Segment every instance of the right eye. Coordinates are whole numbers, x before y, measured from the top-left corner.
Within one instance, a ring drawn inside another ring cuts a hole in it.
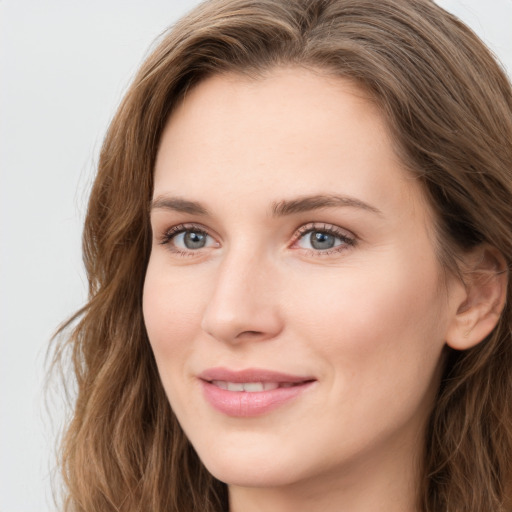
[[[172,228],[165,234],[161,243],[164,245],[168,245],[173,252],[182,253],[189,253],[197,251],[201,249],[213,247],[218,247],[218,242],[202,228],[191,226],[189,227],[181,225]]]
[[[192,250],[204,248],[207,245],[209,236],[204,232],[188,230],[173,236],[173,244],[177,247]]]

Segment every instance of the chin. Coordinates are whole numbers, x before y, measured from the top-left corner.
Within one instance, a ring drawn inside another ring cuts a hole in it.
[[[200,458],[206,468],[214,477],[228,485],[244,487],[269,487],[289,485],[302,478],[300,468],[295,457],[291,460],[282,452],[276,457],[277,450],[264,450],[255,443],[254,450],[238,450],[235,445],[230,449],[225,450],[221,448],[217,451],[198,452]]]
[[[217,463],[209,464],[205,466],[211,474],[217,479],[230,486],[245,487],[278,487],[290,485],[299,480],[298,475],[292,474],[284,468],[280,468],[279,465],[271,464],[267,461],[267,468],[262,468],[261,466],[255,467],[248,467],[248,464],[234,464],[228,460]]]

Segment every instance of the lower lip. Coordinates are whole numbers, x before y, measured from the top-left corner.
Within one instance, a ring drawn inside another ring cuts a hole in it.
[[[226,415],[234,417],[247,417],[258,416],[272,411],[289,402],[297,397],[311,386],[315,381],[311,381],[289,387],[277,388],[273,390],[258,392],[230,391],[218,387],[207,381],[201,381],[206,400],[217,410]]]

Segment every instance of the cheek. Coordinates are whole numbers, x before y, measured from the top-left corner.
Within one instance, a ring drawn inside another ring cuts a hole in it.
[[[411,257],[410,264],[398,258],[383,258],[380,265],[336,269],[323,279],[311,279],[309,286],[291,290],[290,297],[296,297],[289,309],[289,314],[294,316],[296,333],[309,333],[310,345],[318,355],[329,362],[337,378],[369,382],[388,379],[394,382],[400,376],[405,383],[414,382],[417,375],[423,375],[425,382],[429,381],[437,366],[444,342],[446,324],[445,303],[438,284],[438,265],[433,261],[420,267]]]
[[[173,361],[192,344],[186,342],[192,340],[200,327],[201,305],[204,301],[203,294],[198,286],[190,286],[190,282],[175,275],[169,276],[165,269],[150,260],[145,279],[143,295],[143,314],[147,332],[158,365],[160,366],[161,360]]]
[[[294,334],[307,345],[309,360],[319,361],[328,390],[322,410],[333,411],[335,418],[329,418],[332,436],[336,437],[339,430],[345,432],[348,445],[341,444],[351,450],[361,449],[376,436],[380,439],[397,430],[403,432],[404,425],[416,425],[411,430],[418,431],[427,419],[438,384],[443,341],[444,303],[438,290],[436,266],[431,267],[432,271],[419,273],[415,265],[405,266],[398,261],[388,260],[383,267],[371,269],[367,265],[362,273],[356,267],[335,272],[329,280],[312,279],[309,287],[291,294],[297,298],[289,310],[294,316]]]

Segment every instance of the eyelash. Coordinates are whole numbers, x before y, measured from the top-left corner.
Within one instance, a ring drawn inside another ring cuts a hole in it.
[[[304,237],[309,233],[316,232],[332,235],[343,243],[332,248],[324,250],[302,249],[308,252],[308,256],[314,256],[318,257],[327,256],[347,250],[348,248],[356,245],[357,240],[355,236],[350,236],[347,231],[331,224],[313,222],[302,226],[294,233],[292,247],[297,244]]]
[[[342,243],[332,248],[324,250],[302,249],[309,256],[328,256],[332,254],[341,252],[356,245],[357,240],[355,236],[348,235],[346,231],[334,225],[324,223],[312,222],[298,228],[294,233],[292,237],[292,242],[289,247],[293,248],[304,236],[315,231],[331,235],[340,240]],[[213,238],[204,226],[197,224],[190,224],[180,224],[172,227],[165,232],[159,241],[160,245],[167,245],[170,251],[181,257],[186,257],[195,256],[199,250],[190,249],[186,250],[180,249],[172,245],[172,240],[180,234],[190,231],[204,235]]]
[[[180,234],[185,233],[188,231],[191,231],[212,237],[211,236],[206,228],[200,225],[196,224],[190,224],[180,224],[172,227],[165,232],[159,242],[162,245],[167,245],[170,251],[180,256],[186,257],[189,256],[194,256],[197,251],[191,250],[186,250],[180,249],[172,245],[172,240]]]

